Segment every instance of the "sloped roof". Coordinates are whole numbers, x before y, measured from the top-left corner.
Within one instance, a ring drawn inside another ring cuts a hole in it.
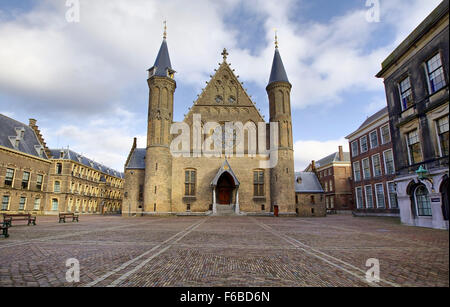
[[[350,159],[350,153],[348,152],[344,152],[344,160],[342,161],[339,158],[339,152],[336,152],[316,162],[316,167],[320,168],[321,167],[325,166],[334,162],[348,162],[352,161]]]
[[[167,43],[165,38],[162,43],[158,54],[154,65],[150,70],[154,68],[156,68],[154,75],[163,77],[167,77],[168,75],[168,71],[174,70],[172,68]]]
[[[299,193],[322,193],[324,192],[322,187],[315,173],[311,172],[298,172],[296,173],[295,174],[295,191]],[[298,179],[301,178],[301,182],[299,184]]]
[[[270,84],[274,82],[289,82],[283,63],[279,52],[278,47],[275,51],[272,67],[269,83]]]
[[[69,149],[50,149],[51,155],[52,155],[51,159],[70,160],[79,163],[97,170],[101,172],[114,177],[124,179],[124,174],[113,169],[96,162],[76,152]]]
[[[146,149],[144,148],[135,148],[131,155],[131,156],[128,163],[125,167],[127,169],[145,169],[145,165]]]
[[[372,115],[373,116],[368,117],[358,129],[359,130],[369,125],[379,119],[388,114],[388,107],[386,106],[381,110]]]
[[[0,146],[2,146],[28,154],[39,158],[48,159],[44,151],[40,156],[39,150],[43,145],[39,141],[33,129],[27,125],[6,116],[0,113]],[[9,137],[14,138],[18,135],[16,129],[23,129],[24,133],[23,139],[20,140],[18,148],[15,148]]]

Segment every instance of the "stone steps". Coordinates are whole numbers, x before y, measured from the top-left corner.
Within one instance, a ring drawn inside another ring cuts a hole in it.
[[[236,215],[234,210],[232,206],[230,205],[218,205],[216,206],[217,210],[217,216],[234,216]]]

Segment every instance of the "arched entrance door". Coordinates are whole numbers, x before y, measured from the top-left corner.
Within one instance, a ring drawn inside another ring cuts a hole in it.
[[[217,199],[217,203],[221,205],[230,205],[232,204],[233,192],[236,187],[234,183],[234,181],[232,177],[228,172],[224,172],[219,179],[217,184],[216,191]]]
[[[448,187],[449,179],[447,179],[442,183],[441,188],[442,204],[442,211],[444,220],[447,221],[449,220],[449,196],[448,191],[449,185]]]

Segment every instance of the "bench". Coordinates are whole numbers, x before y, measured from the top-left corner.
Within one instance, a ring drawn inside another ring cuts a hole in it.
[[[3,237],[7,238],[9,237],[8,230],[8,224],[4,223],[0,223],[0,236],[5,236]]]
[[[327,212],[327,214],[337,214],[337,210],[335,209],[328,209]]]
[[[74,214],[75,213],[59,213],[59,223],[64,222],[64,223],[66,222],[66,218],[72,218],[72,222],[79,222],[79,216]]]
[[[3,214],[3,221],[8,227],[12,227],[12,221],[26,221],[28,222],[28,226],[32,225],[36,225],[36,216],[32,216],[31,214]]]

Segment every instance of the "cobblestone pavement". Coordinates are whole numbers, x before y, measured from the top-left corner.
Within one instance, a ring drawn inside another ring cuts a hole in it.
[[[0,286],[204,286],[362,286],[449,286],[449,233],[445,231],[403,226],[396,219],[382,218],[354,218],[343,214],[324,218],[311,219],[293,218],[220,217],[170,217],[126,218],[110,216],[80,216],[80,223],[59,224],[56,217],[38,217],[36,226],[26,226],[19,222],[10,229],[10,239],[0,238]],[[77,259],[81,266],[79,283],[71,284],[66,281],[66,261],[69,257]],[[380,283],[370,283],[366,281],[366,261],[370,258],[380,259]]]

